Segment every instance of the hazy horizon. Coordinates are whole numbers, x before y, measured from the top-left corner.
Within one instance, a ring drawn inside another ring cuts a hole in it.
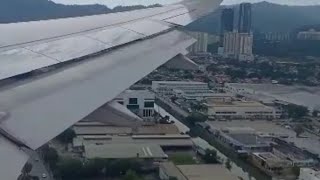
[[[181,1],[182,0],[51,0],[54,2],[64,4],[83,4],[81,5],[88,4],[98,4],[105,5],[111,8],[113,8],[117,6],[122,6],[143,5],[164,4],[169,4]],[[248,2],[255,3],[263,1],[267,1],[272,3],[290,5],[308,6],[309,5],[320,5],[320,0],[224,0],[222,4],[224,5],[228,5],[237,4],[244,2]]]

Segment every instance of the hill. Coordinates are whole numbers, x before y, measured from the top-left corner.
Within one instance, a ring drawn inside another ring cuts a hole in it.
[[[320,6],[290,6],[274,4],[265,2],[253,4],[252,14],[253,12],[253,30],[263,32],[290,32],[300,27],[309,25],[320,24]],[[223,6],[219,10],[196,22],[190,25],[190,28],[193,30],[215,33],[219,32],[220,26],[220,16]],[[239,8],[238,6],[235,6],[235,14],[238,14]],[[236,16],[235,20],[239,19]]]
[[[132,6],[126,7],[120,6],[113,9],[109,9],[109,8],[103,5],[67,5],[57,4],[51,1],[47,0],[0,0],[0,23],[4,23],[23,22],[30,21],[51,19],[71,17],[92,15],[109,13],[116,12],[138,9],[147,8],[144,6]],[[158,5],[152,5],[155,6],[160,6]]]

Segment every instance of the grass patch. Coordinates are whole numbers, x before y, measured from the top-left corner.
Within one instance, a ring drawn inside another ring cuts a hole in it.
[[[176,154],[169,156],[169,160],[173,162],[174,164],[179,165],[185,165],[196,164],[196,161],[194,160],[192,155],[185,153],[178,153],[180,154]]]

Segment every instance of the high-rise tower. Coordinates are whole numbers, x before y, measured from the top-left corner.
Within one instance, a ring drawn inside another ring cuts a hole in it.
[[[240,4],[240,9],[238,25],[238,32],[241,33],[250,33],[252,28],[252,5],[249,3],[244,3]]]
[[[229,8],[225,9],[223,9],[221,17],[221,32],[222,36],[225,32],[232,32],[234,29],[234,10]]]

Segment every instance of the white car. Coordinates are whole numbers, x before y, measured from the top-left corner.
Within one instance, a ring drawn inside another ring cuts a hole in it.
[[[44,172],[42,175],[42,178],[46,178],[47,176]]]

